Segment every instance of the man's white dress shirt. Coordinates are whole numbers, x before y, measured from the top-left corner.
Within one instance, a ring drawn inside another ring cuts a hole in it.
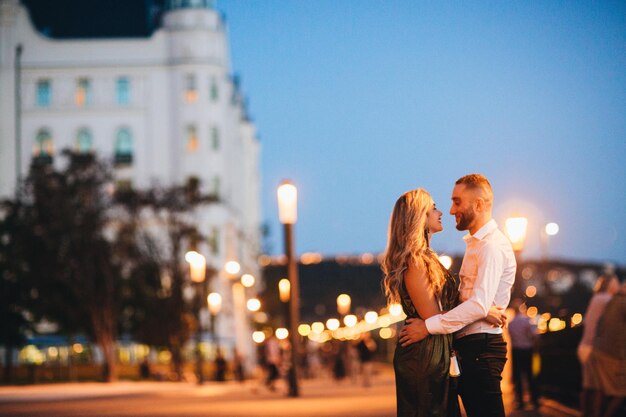
[[[515,256],[509,239],[498,229],[496,222],[492,219],[477,231],[474,235],[468,234],[463,238],[466,243],[466,250],[460,271],[460,298],[461,304],[444,314],[439,314],[426,319],[425,324],[430,334],[448,334],[459,331],[454,337],[459,338],[470,334],[483,333],[501,334],[503,329],[494,327],[484,319],[487,315],[490,308],[495,305],[506,307],[510,300],[511,288],[515,280],[516,263]]]

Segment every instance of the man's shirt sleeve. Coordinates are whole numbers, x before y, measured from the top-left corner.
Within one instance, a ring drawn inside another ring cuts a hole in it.
[[[444,314],[439,314],[428,318],[425,322],[427,329],[430,334],[449,334],[459,330],[471,323],[485,318],[493,304],[500,280],[504,267],[504,256],[497,244],[489,242],[479,250],[477,275],[472,294],[468,299],[453,309]]]

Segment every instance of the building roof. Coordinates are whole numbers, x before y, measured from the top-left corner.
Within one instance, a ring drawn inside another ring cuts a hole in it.
[[[163,10],[184,7],[186,2],[192,7],[191,3],[196,4],[209,4],[211,0],[179,0],[175,5],[173,0],[117,0],[95,1],[73,0],[21,0],[22,4],[27,8],[34,26],[40,33],[48,37],[58,39],[107,38],[136,38],[149,37],[158,28]]]

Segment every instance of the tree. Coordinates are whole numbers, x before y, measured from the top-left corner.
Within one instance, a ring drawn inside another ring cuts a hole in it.
[[[171,350],[175,373],[180,379],[182,367],[182,348],[196,325],[192,307],[183,298],[186,274],[182,264],[182,254],[185,243],[200,236],[188,215],[196,205],[216,201],[212,196],[199,196],[198,181],[192,181],[185,186],[143,191],[128,189],[113,190],[113,176],[109,166],[92,155],[63,151],[67,163],[57,170],[49,162],[34,159],[29,173],[15,201],[6,203],[7,213],[0,232],[3,242],[1,255],[3,300],[6,294],[19,302],[4,305],[0,312],[10,325],[13,333],[1,336],[18,344],[20,339],[12,336],[21,331],[20,312],[29,311],[35,321],[45,318],[58,324],[61,332],[71,335],[82,332],[99,345],[104,357],[104,379],[110,381],[117,378],[115,344],[120,331],[132,334],[141,342],[159,346],[166,346]],[[146,219],[158,224],[156,236],[142,222]]]
[[[131,301],[132,306],[127,322],[135,339],[139,342],[155,346],[166,346],[172,355],[172,371],[177,380],[182,379],[183,348],[193,332],[198,330],[197,311],[198,306],[184,299],[184,290],[188,279],[185,265],[182,261],[182,256],[186,249],[203,239],[189,215],[196,206],[217,202],[217,198],[211,195],[202,196],[199,191],[199,182],[192,180],[185,186],[162,189],[153,188],[145,192],[140,192],[128,190],[117,195],[117,200],[123,203],[134,219],[149,218],[156,224],[156,236],[147,232],[144,228],[141,234],[141,241],[146,253],[150,255],[150,259],[136,270],[131,280],[133,297]]]
[[[1,325],[0,338],[0,345],[5,345],[5,362],[3,379],[7,383],[12,382],[13,354],[14,349],[25,342],[24,332],[30,328],[23,305],[20,301],[28,297],[28,288],[24,284],[25,265],[18,255],[24,247],[25,243],[20,237],[24,236],[23,224],[18,221],[23,207],[20,203],[4,202],[0,208],[1,217],[0,222],[0,321]]]

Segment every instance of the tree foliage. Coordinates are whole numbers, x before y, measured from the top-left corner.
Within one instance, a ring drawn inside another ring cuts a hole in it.
[[[3,305],[0,312],[3,323],[9,323],[0,337],[19,345],[23,333],[25,310],[37,321],[44,318],[58,324],[61,332],[67,335],[83,333],[100,346],[105,360],[105,374],[107,381],[116,379],[115,343],[121,331],[131,335],[138,341],[152,345],[165,346],[172,350],[176,374],[180,376],[182,347],[196,325],[191,307],[184,301],[183,292],[186,275],[181,260],[183,245],[193,236],[199,236],[188,216],[194,205],[209,202],[210,198],[199,198],[197,183],[181,187],[141,191],[125,190],[114,192],[112,172],[108,165],[90,154],[80,154],[64,151],[67,163],[60,169],[34,159],[29,174],[15,200],[5,202],[5,216],[0,225],[0,264],[2,297],[14,301]],[[158,224],[152,233],[145,222]]]

